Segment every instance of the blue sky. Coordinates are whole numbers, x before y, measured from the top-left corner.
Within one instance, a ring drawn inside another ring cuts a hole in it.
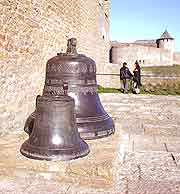
[[[111,0],[111,17],[110,32],[110,36],[111,40],[116,40],[122,42],[132,42],[136,40],[150,39],[154,39],[159,38],[166,28],[172,37],[175,38],[175,50],[180,51],[180,0]]]

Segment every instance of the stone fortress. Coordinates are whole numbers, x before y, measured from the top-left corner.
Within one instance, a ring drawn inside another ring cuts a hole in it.
[[[171,66],[175,64],[180,64],[180,52],[176,52],[174,49],[174,45],[175,39],[169,34],[167,30],[165,30],[163,34],[158,38],[154,40],[138,40],[132,43],[122,43],[115,41],[111,41],[111,46],[109,54],[109,64],[105,66],[106,68],[106,73],[108,72],[105,77],[103,81],[103,85],[106,86],[110,87],[119,88],[119,76],[116,75],[119,74],[119,71],[122,66],[123,62],[127,62],[128,66],[132,72],[134,68],[134,64],[136,60],[138,61],[141,67],[148,66]],[[154,80],[154,78],[150,79],[150,78],[146,79],[146,77],[143,77],[143,83],[150,83],[156,81],[154,82],[159,83],[163,80],[161,78]]]
[[[164,66],[176,64],[180,64],[180,53],[174,51],[174,41],[175,41],[168,32],[169,31],[165,30],[161,37],[155,40],[138,40],[132,43],[121,43],[116,41],[112,41],[111,44],[110,57],[110,61],[114,64],[123,64],[121,63],[126,62],[128,63],[131,68],[132,66],[136,60],[140,63],[141,66]]]

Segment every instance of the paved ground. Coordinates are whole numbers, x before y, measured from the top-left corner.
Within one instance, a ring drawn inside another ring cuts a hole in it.
[[[19,148],[27,137],[23,132],[2,135],[0,139],[0,194],[71,194],[170,194],[180,194],[180,97],[168,96],[150,96],[136,95],[114,94],[101,94],[101,99],[104,106],[108,113],[114,118],[116,127],[116,133],[112,136],[103,139],[88,141],[91,151],[87,157],[69,162],[56,162],[38,161],[27,159],[19,153]]]

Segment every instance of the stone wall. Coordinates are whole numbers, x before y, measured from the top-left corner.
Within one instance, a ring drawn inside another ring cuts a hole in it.
[[[173,57],[173,62],[174,64],[178,64],[179,66],[180,62],[180,52],[174,52]]]
[[[138,60],[141,66],[153,66],[172,65],[173,63],[172,52],[164,49],[162,48],[149,47],[140,45],[132,44],[124,43],[126,44],[120,44],[112,45],[112,63],[123,65],[121,64],[126,61],[131,69],[134,63],[136,59],[137,60]]]
[[[46,61],[50,58],[56,55],[57,52],[65,51],[67,38],[74,37],[78,38],[78,51],[96,60],[98,72],[104,72],[104,64],[108,61],[109,39],[108,30],[109,32],[109,15],[104,13],[108,11],[109,2],[99,4],[98,0],[70,0],[72,1],[66,0],[61,1],[55,0],[7,0],[1,0],[0,3],[0,52],[0,88],[0,123],[1,121],[0,131],[5,131],[22,130],[26,118],[34,110],[35,99],[36,95],[41,94],[44,83]]]
[[[143,41],[138,41],[135,43],[120,43],[112,40],[111,44],[110,57],[110,62],[112,63],[106,63],[104,69],[105,74],[103,75],[97,75],[97,77],[102,79],[101,80],[102,86],[107,87],[111,87],[118,88],[120,87],[119,72],[119,71],[122,66],[123,62],[127,62],[129,67],[132,72],[134,68],[134,63],[137,59],[140,64],[141,68],[143,66],[164,66],[176,64],[180,64],[180,52],[173,52],[173,50],[169,51],[169,50],[162,48],[156,48],[155,46],[147,45],[143,45],[139,43]],[[166,78],[160,77],[162,78],[157,78],[144,76],[142,79],[144,84],[152,83],[157,84],[161,83],[165,78],[166,81]],[[170,80],[175,78],[169,78]]]

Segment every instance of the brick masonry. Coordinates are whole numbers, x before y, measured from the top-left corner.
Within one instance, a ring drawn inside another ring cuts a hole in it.
[[[44,0],[40,1],[36,0],[1,0],[0,3],[0,52],[0,89],[1,93],[0,98],[0,123],[1,121],[0,131],[22,130],[26,117],[33,111],[36,95],[41,94],[44,83],[45,71],[45,65],[48,59],[56,55],[57,52],[65,52],[67,39],[71,37],[76,37],[78,40],[78,52],[85,54],[95,60],[97,65],[97,72],[104,72],[104,64],[108,62],[109,39],[109,1],[87,0],[65,0],[61,1],[55,0]]]

